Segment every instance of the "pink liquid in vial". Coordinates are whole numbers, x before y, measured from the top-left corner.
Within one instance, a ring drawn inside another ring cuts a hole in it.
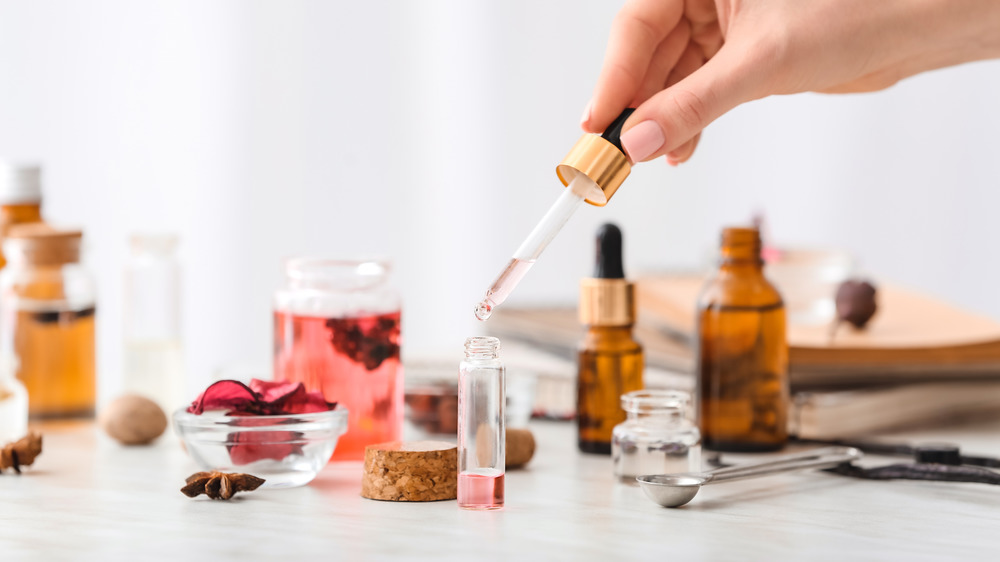
[[[403,410],[403,382],[399,356],[400,312],[359,317],[333,318],[299,315],[277,310],[274,316],[274,379],[301,382],[311,391],[320,390],[327,401],[339,403],[349,410],[348,432],[340,437],[332,460],[363,460],[365,446],[400,439]]]
[[[459,507],[466,509],[483,509],[487,510],[500,509],[504,506],[504,473],[494,469],[478,469],[477,472],[467,471],[458,475],[458,484],[457,499]]]

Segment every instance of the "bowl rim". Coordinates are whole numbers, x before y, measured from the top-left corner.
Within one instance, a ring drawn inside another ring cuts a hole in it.
[[[319,421],[326,421],[329,417],[346,423],[349,410],[339,405],[333,409],[327,411],[298,414],[284,414],[239,416],[217,415],[205,416],[188,412],[186,407],[181,407],[174,411],[171,417],[177,424],[187,426],[203,425],[208,426],[229,425],[224,422],[239,420],[245,420],[249,418],[264,420],[271,420],[275,423],[256,426],[247,426],[246,430],[258,430],[275,425],[282,425],[279,421],[293,418],[302,422]]]

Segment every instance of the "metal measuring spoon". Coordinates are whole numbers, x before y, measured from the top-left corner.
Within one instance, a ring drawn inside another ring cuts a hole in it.
[[[680,507],[691,501],[702,486],[706,485],[810,468],[828,468],[846,462],[862,458],[862,453],[857,449],[849,447],[826,447],[805,452],[777,457],[765,462],[728,467],[702,472],[637,476],[636,479],[648,497],[663,507]]]

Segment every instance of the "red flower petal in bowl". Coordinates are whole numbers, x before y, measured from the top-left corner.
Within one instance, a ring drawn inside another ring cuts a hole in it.
[[[303,386],[303,392],[292,395],[285,403],[285,409],[291,413],[309,413],[329,411],[335,408],[337,404],[336,402],[332,403],[327,402],[321,392],[305,392]]]
[[[250,388],[260,395],[268,408],[273,410],[277,413],[294,414],[310,413],[327,411],[335,408],[337,402],[331,403],[327,402],[320,391],[308,392],[302,383],[263,381],[253,379],[250,384]]]
[[[223,380],[212,384],[188,407],[187,412],[199,415],[208,410],[247,410],[258,402],[258,397],[248,386],[238,381],[230,380]]]
[[[296,441],[302,437],[302,433],[291,431],[246,431],[229,433],[230,444],[226,445],[233,465],[245,465],[260,460],[269,459],[280,461],[293,454],[303,455],[302,444]]]
[[[252,379],[249,386],[251,390],[257,394],[262,401],[273,404],[279,404],[293,395],[298,393],[305,392],[304,385],[300,382],[270,381],[265,381],[257,379]]]

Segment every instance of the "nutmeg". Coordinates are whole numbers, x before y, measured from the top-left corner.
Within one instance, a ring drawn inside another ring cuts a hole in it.
[[[167,427],[167,419],[162,409],[153,401],[139,395],[123,395],[114,400],[103,410],[98,418],[98,424],[108,435],[123,444],[128,445],[135,445],[148,444],[161,435]]]

